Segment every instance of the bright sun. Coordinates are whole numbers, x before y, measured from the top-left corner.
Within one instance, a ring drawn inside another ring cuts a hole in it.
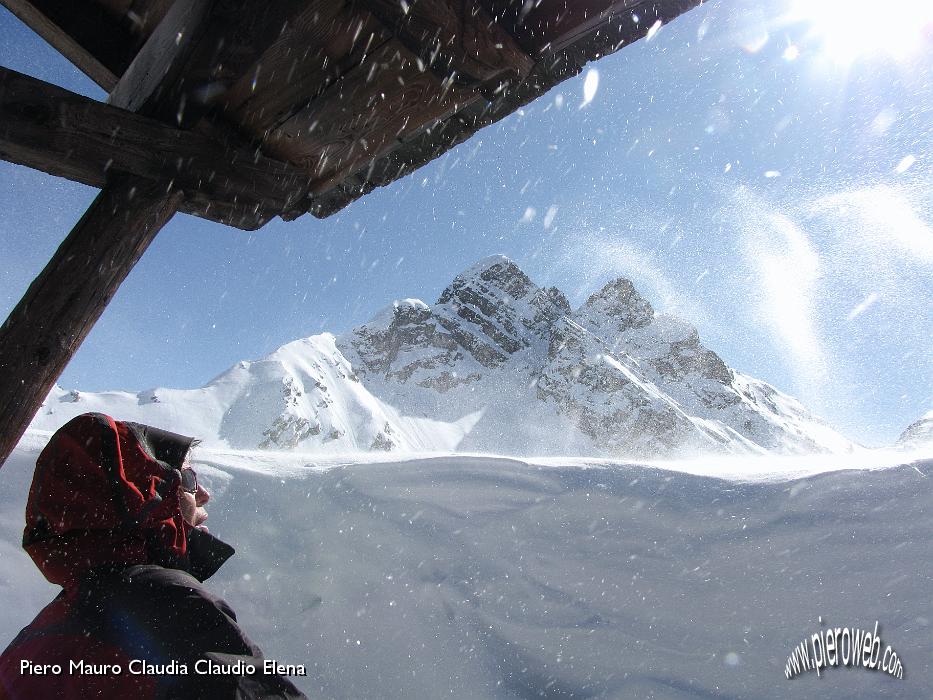
[[[793,19],[808,22],[812,27],[812,35],[821,45],[823,52],[834,61],[847,64],[861,56],[885,54],[898,59],[904,59],[923,51],[933,51],[933,0],[891,0],[885,3],[879,3],[873,0],[794,0],[792,12]]]

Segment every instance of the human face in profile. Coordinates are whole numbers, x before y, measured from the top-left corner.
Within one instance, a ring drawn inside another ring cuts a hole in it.
[[[182,467],[183,477],[183,483],[179,487],[179,501],[181,514],[186,523],[207,532],[207,528],[203,523],[207,520],[208,515],[204,507],[210,499],[210,495],[198,481],[190,464],[187,459]],[[186,481],[191,481],[192,477],[195,485],[193,492],[190,487],[186,489],[184,485]],[[186,470],[190,474],[184,474]]]

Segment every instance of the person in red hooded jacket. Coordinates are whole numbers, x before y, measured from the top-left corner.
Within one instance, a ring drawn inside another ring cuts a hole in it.
[[[201,586],[234,552],[233,548],[210,534],[203,526],[208,496],[187,461],[194,439],[92,412],[76,417],[59,429],[39,456],[28,499],[23,546],[46,578],[64,589],[12,642],[0,657],[0,700],[114,698],[141,700],[168,698],[305,698],[286,677],[264,672],[262,653],[239,628],[232,608]]]

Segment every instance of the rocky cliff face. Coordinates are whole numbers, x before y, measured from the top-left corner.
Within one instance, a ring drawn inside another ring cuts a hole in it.
[[[497,257],[484,260],[459,275],[442,293],[437,303],[430,307],[419,300],[404,300],[383,311],[371,322],[355,330],[342,340],[342,345],[349,348],[361,371],[404,383],[412,381],[420,386],[444,392],[459,384],[472,382],[502,365],[513,355],[533,345],[546,342],[554,321],[570,313],[569,302],[558,289],[540,289],[508,258]]]
[[[680,448],[697,448],[700,437],[690,419],[671,398],[660,391],[642,374],[636,361],[622,351],[613,352],[600,338],[568,318],[563,318],[552,327],[546,363],[541,368],[537,377],[537,398],[551,405],[556,411],[570,417],[581,431],[604,449],[623,452],[630,450],[638,454],[667,454]]]
[[[442,404],[462,406],[463,410],[485,410],[523,430],[519,424],[530,420],[548,423],[557,415],[585,436],[597,452],[639,455],[669,455],[701,450],[796,452],[847,449],[850,443],[809,414],[799,403],[769,386],[731,370],[716,353],[702,345],[697,330],[687,322],[656,312],[627,278],[612,280],[574,311],[558,288],[538,288],[514,262],[501,256],[484,259],[459,275],[432,306],[413,300],[401,301],[366,325],[338,339],[338,345],[383,401],[399,401],[407,407],[429,405],[435,414]],[[534,389],[518,398],[503,395],[502,387],[513,384]],[[437,394],[449,394],[443,402]]]
[[[35,427],[44,427],[86,410],[109,410],[116,415],[183,431],[191,427],[172,425],[173,408],[183,403],[195,405],[188,414],[201,416],[200,437],[235,447],[311,451],[400,450],[461,450],[530,454],[585,454],[650,458],[713,452],[796,452],[850,450],[848,441],[807,412],[802,405],[768,385],[729,368],[717,354],[703,345],[695,328],[683,320],[656,312],[628,279],[612,280],[574,311],[560,289],[538,287],[513,261],[498,255],[481,261],[458,275],[432,306],[414,298],[395,302],[369,322],[337,338],[327,333],[287,344],[261,361],[240,363],[200,390],[152,390],[145,395],[53,393]]]
[[[933,447],[933,411],[930,411],[905,429],[896,442],[896,446],[905,449],[910,449],[929,448]]]

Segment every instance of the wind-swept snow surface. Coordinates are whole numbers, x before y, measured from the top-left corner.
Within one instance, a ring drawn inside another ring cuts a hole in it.
[[[539,463],[499,457],[456,455],[377,461],[377,455],[310,462],[308,454],[200,450],[195,466],[215,495],[209,508],[211,530],[236,546],[238,553],[207,585],[229,599],[245,629],[273,659],[307,666],[308,676],[294,681],[314,698],[925,698],[933,686],[933,508],[933,459],[897,466],[906,455],[874,455],[875,470],[846,468],[865,455],[777,462],[750,457],[726,466],[741,482],[638,464],[552,459]],[[37,452],[47,435],[29,433],[0,473],[1,645],[6,644],[54,594],[19,547],[24,499]],[[784,664],[795,646],[815,632],[838,626],[872,630],[877,620],[882,643],[896,650],[906,672],[903,681],[864,668],[832,668],[786,681]],[[678,468],[703,473],[716,465],[681,463]]]

